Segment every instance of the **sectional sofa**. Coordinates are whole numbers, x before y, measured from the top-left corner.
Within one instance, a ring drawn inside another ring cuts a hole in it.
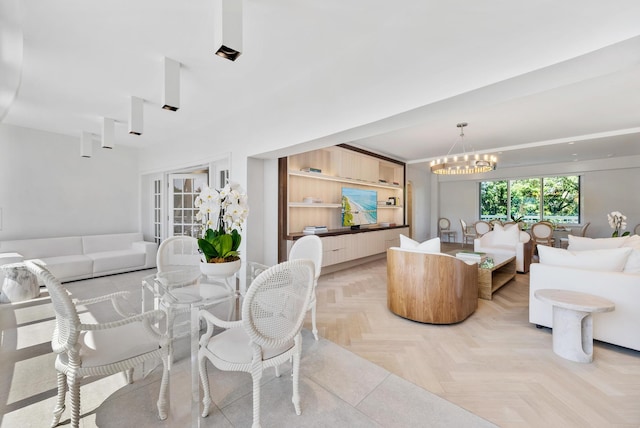
[[[543,246],[538,247],[540,262],[531,264],[530,277],[529,322],[541,326],[552,327],[552,306],[535,298],[534,293],[540,289],[556,289],[578,291],[606,298],[615,304],[615,310],[611,312],[593,314],[593,335],[594,339],[640,351],[640,335],[637,330],[640,325],[640,236],[636,235],[622,238],[603,238],[597,239],[569,236],[569,246],[567,250]]]
[[[0,241],[0,265],[28,260],[35,260],[42,264],[55,276],[61,281],[65,282],[119,273],[152,268],[156,266],[157,243],[144,241],[142,233],[120,233],[112,234],[64,237]]]

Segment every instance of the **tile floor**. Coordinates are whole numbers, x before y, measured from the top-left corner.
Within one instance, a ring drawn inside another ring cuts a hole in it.
[[[263,427],[494,427],[494,425],[451,403],[406,381],[391,373],[322,338],[316,342],[310,332],[304,330],[300,386],[302,414],[297,416],[290,401],[291,389],[290,366],[282,367],[283,376],[276,378],[272,370],[266,371],[262,381],[261,407]],[[0,305],[0,324],[2,328],[2,341],[0,351],[0,427],[49,427],[56,396],[54,361],[49,342],[54,323],[52,307],[45,291],[41,298],[21,303]],[[81,427],[190,427],[190,369],[186,343],[177,342],[176,363],[171,370],[170,414],[166,421],[158,421],[156,405],[161,372],[158,368],[127,386],[122,374],[85,380],[81,388]],[[251,378],[248,374],[223,372],[211,367],[209,378],[215,405],[207,418],[200,418],[201,426],[232,427],[250,427],[252,420]],[[154,272],[148,270],[65,284],[75,297],[84,298],[122,290],[129,290],[132,294],[128,304],[132,309],[139,309],[141,278]],[[110,312],[108,306],[91,308],[82,317],[106,321]],[[68,411],[62,415],[62,426],[69,424]]]

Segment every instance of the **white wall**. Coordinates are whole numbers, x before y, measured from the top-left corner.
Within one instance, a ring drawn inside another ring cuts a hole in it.
[[[139,231],[139,204],[138,163],[137,151],[120,147],[109,150],[100,148],[98,141],[94,142],[93,157],[84,159],[80,155],[80,142],[78,138],[0,124],[0,206],[2,212],[0,240]]]
[[[430,203],[431,195],[431,179],[429,171],[419,167],[407,165],[406,170],[406,180],[412,184],[412,220],[411,224],[412,234],[412,238],[420,242],[437,236],[437,230],[433,230],[430,225],[431,221]]]
[[[636,189],[640,179],[640,157],[617,158],[599,161],[590,161],[497,170],[484,176],[456,177],[438,177],[437,191],[439,195],[439,208],[440,216],[449,218],[455,230],[460,230],[459,217],[471,222],[479,219],[479,194],[478,183],[484,180],[521,178],[568,174],[579,174],[582,178],[581,186],[582,206],[582,223],[591,222],[586,235],[594,238],[611,236],[612,231],[607,222],[607,212],[620,211],[628,217],[628,231],[640,222],[640,192]],[[460,241],[460,232],[457,239]]]

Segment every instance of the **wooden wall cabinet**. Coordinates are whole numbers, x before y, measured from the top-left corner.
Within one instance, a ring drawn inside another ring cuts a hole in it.
[[[323,240],[324,256],[323,266],[327,266],[376,254],[384,253],[389,246],[399,245],[399,234],[409,231],[397,228],[405,225],[404,193],[405,183],[405,163],[344,145],[340,145],[299,154],[280,159],[279,228],[281,239],[279,247],[279,261],[285,260],[293,241],[301,236],[305,226],[327,226],[328,233],[320,235]],[[343,187],[374,190],[378,193],[377,225],[362,226],[362,230],[355,233],[342,225],[342,207],[341,200]],[[386,205],[391,197],[396,201],[396,205]],[[386,224],[394,224],[396,228],[389,228]],[[312,173],[308,168],[320,170]]]

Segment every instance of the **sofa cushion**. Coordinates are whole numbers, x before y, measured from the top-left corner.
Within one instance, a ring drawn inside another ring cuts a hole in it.
[[[49,238],[29,239],[9,241],[4,241],[0,242],[0,252],[16,252],[21,254],[26,260],[54,256],[67,256],[83,254],[82,239],[79,237],[59,237],[57,238]]]
[[[440,253],[441,249],[440,238],[434,238],[420,243],[412,239],[400,234],[400,248],[405,249],[409,249],[416,250],[421,252],[430,253]]]
[[[85,255],[77,254],[79,255],[74,255],[51,257],[45,257],[38,259],[34,259],[33,261],[44,266],[48,270],[57,278],[62,281],[66,281],[70,280],[83,278],[92,276],[93,270],[93,261]]]
[[[83,236],[82,239],[84,254],[130,249],[133,242],[143,241],[143,235],[140,233],[124,233],[120,234],[98,235]]]
[[[591,250],[575,251],[567,250],[546,246],[539,245],[538,248],[539,259],[541,264],[576,268],[588,270],[620,272],[624,269],[632,249],[630,248],[622,248]]]
[[[492,241],[492,246],[515,246],[519,242],[520,238],[520,229],[517,227],[504,227],[498,224],[494,226]]]
[[[568,235],[568,250],[573,251],[608,249],[618,248],[622,247],[627,240],[627,237],[605,238],[593,238]]]
[[[105,273],[117,271],[124,269],[142,267],[145,265],[145,254],[134,250],[128,250],[110,251],[87,254],[87,255],[93,262],[93,273]]]

